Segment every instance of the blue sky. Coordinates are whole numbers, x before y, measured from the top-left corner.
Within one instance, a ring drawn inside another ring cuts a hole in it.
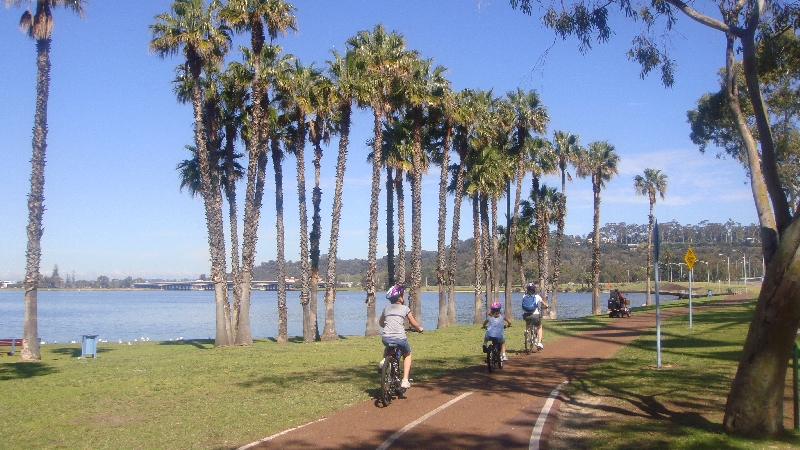
[[[615,36],[581,55],[574,40],[558,40],[535,19],[512,10],[506,0],[442,0],[436,1],[338,0],[334,2],[295,0],[299,32],[276,41],[305,64],[323,66],[333,47],[342,50],[346,39],[379,23],[404,35],[408,46],[447,68],[454,89],[481,88],[500,94],[519,88],[538,91],[552,118],[547,135],[558,129],[580,135],[582,144],[607,139],[621,156],[619,175],[609,182],[602,194],[601,222],[646,223],[648,211],[647,198],[634,194],[633,177],[648,168],[658,168],[670,177],[666,200],[659,200],[655,208],[658,220],[694,224],[700,221],[754,223],[757,217],[743,168],[735,162],[700,154],[689,138],[685,115],[701,94],[718,89],[717,69],[724,64],[724,37],[680,16],[677,32],[666,45],[678,62],[675,87],[665,90],[657,76],[639,79],[639,67],[624,56],[638,28],[618,18],[612,19]],[[176,164],[188,156],[183,146],[192,142],[192,108],[176,102],[170,83],[180,57],[163,60],[147,52],[153,16],[169,10],[169,0],[122,2],[90,0],[85,21],[63,10],[55,11],[49,112],[42,273],[49,275],[54,265],[78,278],[114,277],[184,278],[210,272],[202,201],[178,190]],[[0,12],[0,158],[0,280],[20,280],[24,273],[32,127],[35,95],[35,45],[17,27],[22,10],[11,8]],[[370,172],[366,160],[372,113],[365,111],[355,114],[345,183],[339,256],[345,258],[366,258]],[[592,228],[592,199],[590,182],[577,179],[567,186],[568,205],[567,234],[586,235]],[[286,256],[293,261],[299,258],[296,192],[293,159],[284,162],[286,210]],[[255,261],[275,259],[274,189],[266,192]],[[436,169],[424,180],[423,250],[436,250]],[[323,253],[327,252],[336,145],[333,141],[323,157]],[[471,238],[470,209],[466,204],[460,239]],[[526,178],[523,192],[527,195],[531,181]],[[555,187],[561,184],[552,178],[546,181]],[[386,236],[382,217],[379,234]],[[240,36],[235,45],[247,43]]]

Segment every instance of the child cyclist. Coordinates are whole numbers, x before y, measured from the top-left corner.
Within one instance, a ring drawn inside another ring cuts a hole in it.
[[[482,325],[486,330],[483,346],[485,351],[487,341],[491,340],[497,344],[501,344],[501,357],[502,361],[508,361],[506,354],[506,346],[504,336],[504,322],[507,322],[510,327],[512,322],[501,313],[501,304],[498,302],[493,302],[490,306],[491,311]]]
[[[401,383],[402,388],[407,389],[410,387],[409,376],[412,360],[411,349],[406,336],[405,327],[405,319],[408,318],[409,324],[419,332],[423,332],[423,328],[415,319],[409,308],[404,303],[404,286],[400,285],[395,285],[387,292],[386,297],[391,303],[385,307],[379,320],[379,324],[382,329],[382,341],[385,347],[384,352],[384,359],[380,362],[379,369],[382,370],[386,356],[388,356],[388,345],[395,345],[400,349],[401,353],[404,357],[403,366],[403,377]]]
[[[547,308],[549,307],[548,303],[542,299],[542,297],[536,293],[536,287],[535,283],[530,283],[526,285],[526,293],[522,300],[523,317],[526,322],[526,326],[538,326],[538,342],[537,346],[539,350],[543,349],[542,341],[543,331],[543,325],[541,327],[542,307]]]

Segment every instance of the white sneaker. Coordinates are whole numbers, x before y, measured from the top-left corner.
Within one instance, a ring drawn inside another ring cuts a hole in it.
[[[506,355],[504,353],[501,357],[501,360],[504,361],[508,361],[508,359]]]
[[[378,373],[382,372],[382,370],[384,366],[385,362],[385,358],[379,362]]]
[[[410,383],[408,379],[403,379],[401,383],[401,388],[406,389],[410,388],[411,387]]]
[[[543,345],[541,343],[537,343],[537,347],[540,351],[541,350],[543,349]]]

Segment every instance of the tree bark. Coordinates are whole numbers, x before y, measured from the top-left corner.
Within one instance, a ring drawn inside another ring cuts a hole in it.
[[[592,310],[593,314],[600,314],[601,310],[599,297],[600,291],[599,273],[600,271],[600,225],[599,227],[601,179],[598,174],[592,174],[594,213],[593,224],[594,222],[593,236],[592,271],[592,280],[593,284],[592,293]]]
[[[341,115],[339,145],[337,159],[335,188],[333,198],[332,214],[326,283],[325,306],[325,320],[323,336],[338,336],[335,329],[334,307],[336,296],[337,281],[336,276],[336,265],[338,249],[338,241],[341,217],[343,184],[349,140],[351,108],[349,101],[342,104],[340,109]]]
[[[367,314],[365,332],[367,336],[377,335],[379,331],[376,314],[376,296],[377,246],[378,221],[379,209],[380,182],[382,131],[382,106],[374,105],[373,142],[373,153],[372,182],[369,221],[368,254],[366,281],[366,302]]]
[[[445,132],[442,155],[442,160],[440,164],[440,171],[439,194],[438,198],[439,206],[438,210],[437,257],[437,284],[439,308],[438,313],[437,328],[442,328],[450,325],[450,320],[448,314],[447,281],[446,250],[446,213],[447,209],[446,204],[446,192],[448,176],[450,143],[450,135],[452,128],[450,120],[446,118],[445,125]]]
[[[481,233],[480,204],[480,194],[477,192],[472,195],[473,229],[473,234],[475,250],[473,259],[475,276],[474,285],[474,311],[473,324],[479,324],[483,323],[484,317],[482,305],[482,278],[483,250]]]
[[[28,199],[28,212],[26,266],[23,323],[23,344],[20,354],[20,361],[37,361],[41,360],[38,332],[38,286],[40,278],[41,246],[41,238],[43,234],[44,193],[46,156],[47,120],[47,109],[49,96],[50,64],[49,55],[51,38],[36,40],[37,59],[36,100],[32,145],[31,172],[30,182],[31,187]]]

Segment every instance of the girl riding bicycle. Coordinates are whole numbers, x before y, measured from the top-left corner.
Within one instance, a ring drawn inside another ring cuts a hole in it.
[[[395,285],[387,292],[386,297],[391,303],[385,307],[379,320],[379,324],[382,329],[382,341],[385,347],[392,345],[397,346],[404,357],[403,366],[403,378],[401,384],[402,388],[407,389],[410,387],[409,376],[412,360],[411,349],[407,339],[404,323],[406,318],[408,318],[409,324],[420,333],[423,332],[423,327],[418,324],[410,310],[404,303],[404,286],[400,285]],[[384,360],[381,361],[379,368],[382,369],[388,352],[388,348],[384,348]]]
[[[522,300],[523,318],[526,322],[526,327],[529,328],[534,326],[538,326],[538,341],[537,346],[539,350],[543,349],[542,341],[543,331],[543,327],[541,324],[542,308],[548,308],[549,306],[547,302],[543,300],[541,296],[536,293],[536,287],[535,283],[530,283],[526,285],[526,293]]]
[[[504,322],[507,322],[510,327],[512,322],[501,313],[501,304],[498,302],[493,302],[490,306],[491,311],[486,320],[484,321],[483,326],[486,330],[483,346],[485,351],[487,341],[492,340],[497,344],[498,342],[501,346],[501,357],[502,361],[507,361],[508,359],[506,355],[506,346],[504,336]]]

